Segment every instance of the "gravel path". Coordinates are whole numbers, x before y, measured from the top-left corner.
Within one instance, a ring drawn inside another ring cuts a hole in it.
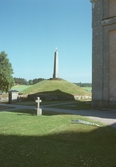
[[[102,111],[98,110],[72,110],[64,109],[50,108],[50,104],[48,108],[48,105],[44,105],[46,106],[41,106],[42,109],[47,111],[51,111],[60,112],[73,114],[78,115],[85,116],[91,119],[102,123],[108,125],[112,126],[112,127],[116,128],[116,110],[106,110]],[[5,111],[15,110],[24,109],[34,109],[37,107],[31,106],[20,105],[8,104],[0,104],[0,106],[6,106],[8,107],[9,105],[9,109],[5,109]],[[15,108],[10,108],[10,107],[14,107]]]

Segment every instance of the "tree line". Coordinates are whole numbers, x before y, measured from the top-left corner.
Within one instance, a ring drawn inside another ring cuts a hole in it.
[[[47,79],[41,78],[37,78],[27,81],[26,79],[22,78],[14,78],[14,80],[15,84],[24,85],[33,85],[44,80],[45,80]],[[73,83],[81,87],[92,87],[92,84],[90,83],[84,83],[78,82],[80,83]]]
[[[18,78],[14,77],[14,80],[15,84],[24,85],[33,85],[46,79],[43,78],[37,78],[27,81],[26,79],[22,78]]]
[[[92,87],[92,83],[84,83],[78,82],[80,83],[74,83],[77,85],[81,87]]]

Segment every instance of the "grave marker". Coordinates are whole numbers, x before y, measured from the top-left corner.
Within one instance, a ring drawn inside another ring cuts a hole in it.
[[[42,109],[40,107],[40,102],[42,102],[42,100],[40,100],[40,97],[37,97],[37,100],[34,102],[38,103],[36,104],[37,116],[40,115],[42,115]]]

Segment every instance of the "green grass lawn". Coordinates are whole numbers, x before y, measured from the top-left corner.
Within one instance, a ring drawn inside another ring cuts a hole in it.
[[[0,166],[3,167],[111,167],[116,166],[116,129],[109,127],[105,126],[97,127],[88,125],[78,124],[71,124],[72,119],[80,119],[89,120],[84,117],[74,115],[70,115],[61,113],[47,112],[43,111],[43,116],[35,116],[34,111],[28,110],[21,111],[5,112],[0,112]]]
[[[61,100],[52,100],[48,101],[44,100],[39,104],[44,105],[48,105],[52,104],[50,105],[55,104],[65,103],[68,102],[66,103],[70,102],[74,102],[74,100],[70,101],[64,100],[59,101]],[[36,102],[35,101],[25,100],[27,101],[23,100],[25,101],[17,102],[14,104],[23,105],[28,105],[31,106],[29,105],[34,106],[36,105]]]

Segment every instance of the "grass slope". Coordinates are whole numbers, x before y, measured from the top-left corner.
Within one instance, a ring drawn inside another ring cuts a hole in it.
[[[10,89],[12,90],[16,90],[20,92],[30,87],[30,85],[18,85],[14,86]]]
[[[74,84],[63,80],[45,80],[43,81],[38,83],[22,91],[23,93],[27,94],[31,94],[43,92],[49,92],[56,93],[58,94],[63,92],[66,93],[74,95],[90,95],[90,93]],[[58,91],[59,90],[61,91]]]

